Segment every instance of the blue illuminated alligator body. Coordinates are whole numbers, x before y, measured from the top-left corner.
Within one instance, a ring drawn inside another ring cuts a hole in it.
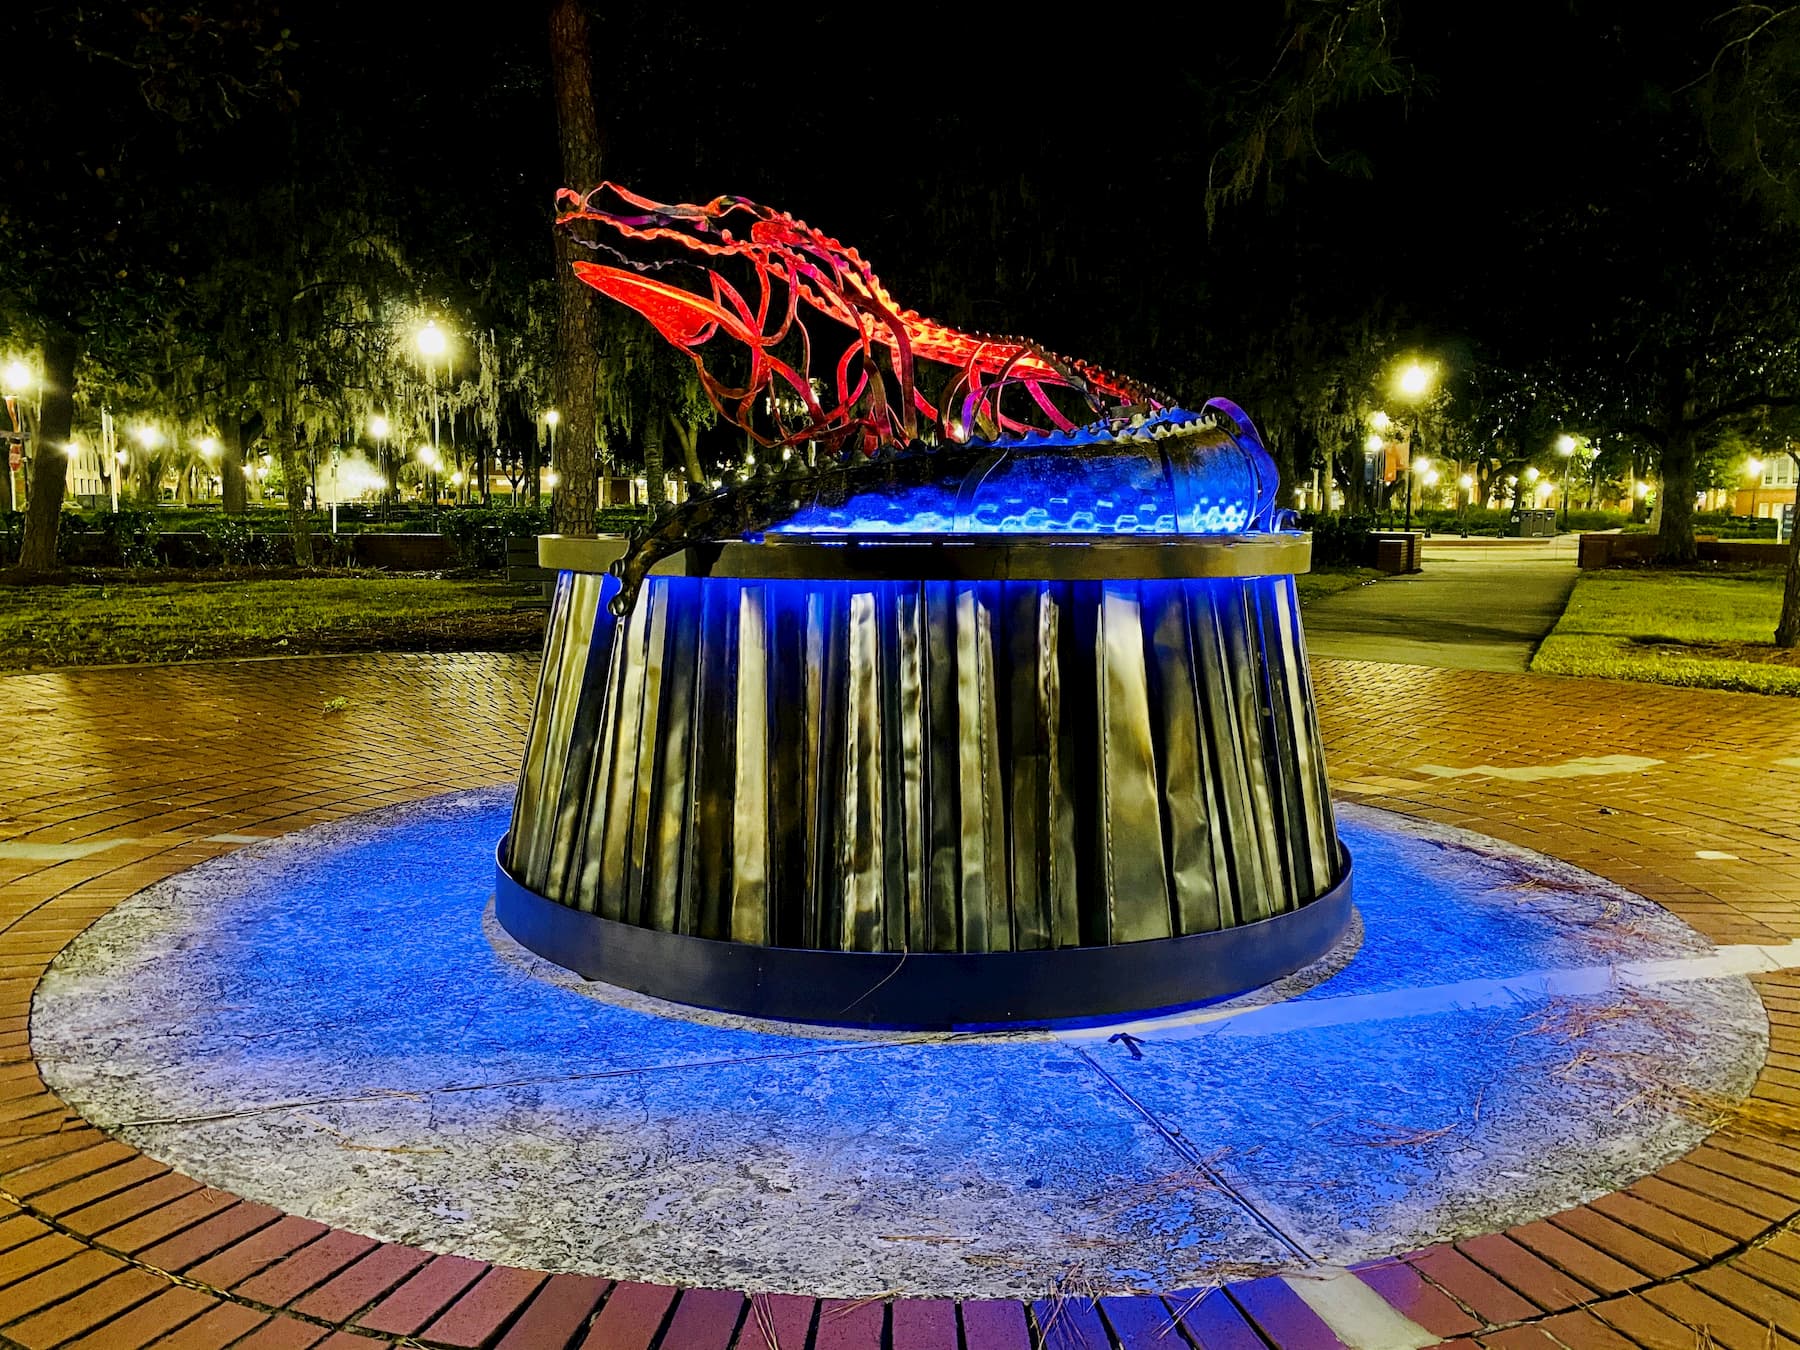
[[[630,532],[626,553],[611,567],[622,585],[610,604],[615,615],[629,614],[643,581],[657,563],[699,543],[754,537],[800,519],[824,520],[862,497],[894,502],[928,490],[965,499],[1001,468],[1036,458],[1159,461],[1174,483],[1195,477],[1221,461],[1229,461],[1246,489],[1241,508],[1226,522],[1184,521],[1183,533],[1218,533],[1274,529],[1276,470],[1249,418],[1229,400],[1214,399],[1199,413],[1171,407],[1150,413],[1128,411],[1069,431],[970,441],[961,444],[890,446],[869,457],[854,448],[809,468],[801,459],[758,463],[753,474],[693,497],[678,507],[661,509],[649,523]]]

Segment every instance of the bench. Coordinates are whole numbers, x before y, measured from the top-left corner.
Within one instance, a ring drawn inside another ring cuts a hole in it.
[[[541,595],[515,602],[514,609],[549,609],[558,573],[539,565],[537,540],[535,536],[508,537],[505,575],[508,582],[538,585]]]

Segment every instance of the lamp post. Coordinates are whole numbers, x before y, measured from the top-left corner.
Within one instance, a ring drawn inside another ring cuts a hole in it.
[[[1557,453],[1564,458],[1560,529],[1566,532],[1568,528],[1569,490],[1570,471],[1577,446],[1576,439],[1571,435],[1565,433],[1558,436],[1556,443]]]
[[[199,443],[198,447],[203,458],[206,462],[207,490],[206,494],[209,500],[212,494],[213,464],[220,452],[219,442],[213,436],[205,436]]]
[[[1400,372],[1396,382],[1399,395],[1414,405],[1413,425],[1407,437],[1405,529],[1411,530],[1413,488],[1412,483],[1412,463],[1415,437],[1422,441],[1423,401],[1430,393],[1436,374],[1434,367],[1415,361],[1407,364]]]
[[[415,346],[425,364],[430,392],[430,406],[432,421],[432,440],[431,449],[435,461],[440,441],[439,404],[436,387],[436,361],[447,353],[448,339],[433,319],[429,321],[414,334]],[[432,504],[434,512],[437,504],[434,477]]]
[[[4,495],[0,499],[0,509],[15,509],[20,499],[13,482],[14,469],[23,471],[25,464],[25,449],[28,433],[24,408],[20,406],[24,395],[32,389],[36,382],[30,368],[25,362],[16,359],[8,362],[0,374],[0,388],[4,393],[8,419],[16,430],[16,447],[8,444]]]
[[[554,408],[546,411],[544,418],[548,434],[549,468],[542,481],[554,492],[559,476],[556,470],[555,439],[557,427],[560,421],[560,412]],[[539,496],[538,485],[533,483],[533,506],[537,505]]]
[[[378,412],[370,417],[367,427],[370,437],[375,440],[377,447],[377,462],[381,477],[380,488],[383,521],[387,521],[391,500],[389,451],[387,440],[390,429],[388,419]]]

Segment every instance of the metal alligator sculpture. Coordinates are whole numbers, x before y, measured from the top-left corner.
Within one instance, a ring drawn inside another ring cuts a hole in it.
[[[901,307],[857,251],[788,215],[734,196],[702,204],[663,204],[604,182],[586,195],[564,188],[557,197],[559,227],[588,222],[639,246],[676,245],[673,256],[641,258],[575,231],[579,243],[627,264],[573,263],[582,280],[641,314],[670,342],[688,352],[713,406],[767,451],[810,445],[815,462],[765,455],[754,476],[697,496],[631,533],[626,554],[613,567],[622,585],[611,606],[617,615],[629,612],[644,578],[657,562],[698,542],[758,534],[810,507],[839,507],[858,495],[964,480],[1015,455],[1149,455],[1172,467],[1232,444],[1249,458],[1256,481],[1250,528],[1273,524],[1275,471],[1248,416],[1225,399],[1209,401],[1204,414],[1187,413],[1154,388],[1021,337],[964,333]],[[814,346],[806,316],[822,315],[849,332],[829,387],[810,373]],[[709,367],[704,347],[723,335],[748,352],[748,378],[731,384]],[[732,258],[749,264],[755,278],[754,303],[709,263]],[[703,272],[704,295],[649,274],[684,267]],[[919,362],[950,369],[934,403],[919,386]],[[1085,416],[1058,406],[1058,395],[1085,403]]]

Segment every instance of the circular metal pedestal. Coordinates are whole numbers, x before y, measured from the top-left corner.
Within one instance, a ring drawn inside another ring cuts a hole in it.
[[[610,612],[617,583],[567,540],[542,551],[562,568],[512,825],[499,857],[499,921],[535,952],[590,977],[672,1000],[765,1017],[927,1027],[1104,1017],[1219,998],[1274,980],[1324,955],[1349,923],[1348,863],[1336,839],[1291,573],[1306,566],[1306,535],[1095,540],[1035,537],[733,542],[688,548],[674,574],[651,575],[625,617]]]

